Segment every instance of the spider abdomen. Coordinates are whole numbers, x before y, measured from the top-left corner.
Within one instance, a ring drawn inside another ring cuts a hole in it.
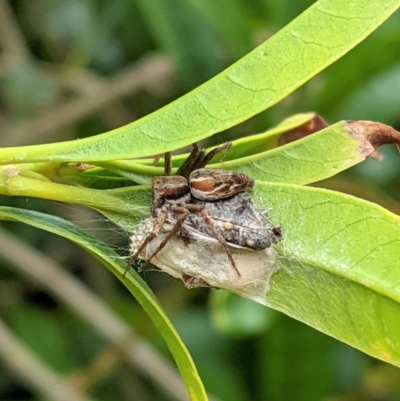
[[[237,173],[231,171],[211,169],[199,169],[192,172],[189,177],[189,184],[191,193],[196,199],[206,201],[214,201],[229,198],[245,190],[245,189],[253,187],[254,181],[249,177],[243,174]]]

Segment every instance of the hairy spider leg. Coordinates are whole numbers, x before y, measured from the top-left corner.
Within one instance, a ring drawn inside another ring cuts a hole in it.
[[[215,155],[219,153],[223,153],[223,155],[221,159],[221,162],[223,162],[227,156],[228,153],[232,145],[232,143],[230,142],[226,142],[226,143],[220,146],[213,149],[206,154],[203,159],[200,166],[196,167],[196,169],[204,168],[214,157]]]
[[[179,168],[176,175],[182,176],[188,179],[191,172],[199,168],[198,166],[202,165],[202,161],[206,155],[205,150],[201,148],[195,143],[191,152],[188,157]],[[172,166],[171,152],[166,152],[164,155],[164,176],[171,176]]]
[[[198,168],[197,166],[201,164],[201,162],[205,156],[205,150],[201,148],[195,143],[193,144],[193,149],[187,158],[179,168],[176,174],[184,177],[188,179],[191,172]]]
[[[201,205],[191,204],[186,204],[188,205],[171,207],[171,211],[182,214],[176,222],[171,231],[158,247],[156,251],[152,254],[148,260],[149,262],[163,249],[170,239],[175,233],[179,231],[182,226],[191,212],[199,213],[202,217],[205,222],[214,235],[214,236],[220,243],[223,247],[227,255],[232,266],[240,278],[242,276],[237,268],[230,251],[228,246],[225,240],[219,232],[215,227],[208,215]],[[142,244],[140,252],[145,248]],[[147,245],[151,240],[146,243]],[[138,250],[135,255],[138,254]]]
[[[164,155],[164,174],[165,176],[169,176],[171,175],[172,167],[171,152],[166,152]]]
[[[169,213],[167,206],[163,205],[161,209],[160,213],[157,218],[152,230],[152,231],[145,239],[142,244],[132,257],[131,257],[127,266],[123,274],[124,278],[126,274],[130,267],[135,261],[148,244],[156,237],[164,225]]]
[[[190,173],[197,168],[196,166],[200,165],[202,160],[205,156],[205,151],[202,149],[195,143],[191,152],[188,157],[179,168],[176,175],[180,175],[188,178]],[[171,176],[172,168],[172,161],[171,152],[164,152],[164,176]],[[154,160],[152,166],[156,165],[160,159],[161,155],[157,155]],[[187,170],[187,174],[183,173]]]
[[[195,287],[198,286],[204,287],[205,286],[209,287],[209,284],[205,281],[199,277],[187,275],[185,273],[181,278],[186,288],[190,289]],[[212,287],[215,289],[217,289],[217,287]]]
[[[171,209],[175,212],[182,213],[182,215],[178,218],[167,237],[162,241],[156,250],[150,257],[148,260],[150,262],[165,246],[174,234],[178,232],[184,223],[190,212],[184,207],[176,207]]]
[[[176,175],[180,175],[188,179],[191,172],[195,170],[203,168],[213,159],[215,155],[219,153],[223,153],[222,162],[226,157],[228,152],[232,145],[231,141],[213,149],[207,153],[205,149],[199,147],[197,143],[193,143],[193,149],[189,156],[179,168]]]
[[[226,241],[220,233],[216,228],[209,217],[208,214],[201,205],[195,204],[189,204],[184,206],[190,211],[200,213],[204,221],[212,232],[214,236],[220,243],[223,247],[227,255],[232,266],[240,278],[241,275],[238,269],[227,244]]]
[[[207,153],[205,149],[199,147],[197,143],[192,144],[193,149],[187,158],[179,168],[176,174],[184,177],[188,179],[191,172],[195,170],[203,168],[213,159],[215,155],[219,153],[223,153],[223,156],[220,161],[224,161],[232,145],[231,141],[213,149]],[[171,152],[166,152],[164,155],[164,176],[171,176],[172,166]],[[154,160],[152,164],[153,166],[157,164],[161,156],[162,155],[157,155]]]

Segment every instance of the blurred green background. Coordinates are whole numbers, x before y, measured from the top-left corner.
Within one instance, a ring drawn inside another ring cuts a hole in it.
[[[146,115],[182,95],[224,69],[291,21],[313,2],[302,0],[119,0],[0,0],[0,146],[14,146],[77,139],[108,131]],[[369,357],[279,313],[222,292],[203,289],[189,290],[160,272],[147,271],[142,275],[158,297],[191,352],[207,389],[215,400],[234,401],[266,400],[381,401],[400,401],[400,370]],[[85,391],[95,400],[167,400],[180,399],[155,382],[145,369],[155,372],[163,383],[168,381],[168,371],[153,369],[151,359],[146,360],[146,368],[130,363],[101,333],[47,289],[28,278],[19,259],[6,256],[14,250],[4,244],[6,237],[19,247],[18,256],[29,253],[29,246],[79,280],[87,294],[95,294],[147,342],[152,344],[154,354],[170,361],[170,356],[158,333],[123,286],[88,254],[62,239],[26,226],[3,222],[0,238],[0,325],[0,347],[5,347],[5,328],[10,329],[15,339],[73,387]],[[294,113],[316,111],[331,123],[344,119],[377,120],[400,129],[400,16],[399,11],[359,46],[275,107],[230,130],[212,137],[205,145],[214,144],[263,131]],[[368,199],[400,214],[400,157],[394,147],[382,147],[377,156],[319,185]],[[92,212],[78,207],[33,199],[1,197],[0,203],[59,215],[89,229],[122,253],[128,248],[128,235]],[[43,396],[0,352],[0,400],[41,400]]]

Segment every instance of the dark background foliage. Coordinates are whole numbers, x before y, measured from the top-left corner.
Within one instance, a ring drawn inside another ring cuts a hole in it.
[[[57,0],[0,0],[0,146],[15,146],[75,139],[101,133],[135,120],[168,103],[221,71],[288,23],[310,5],[312,1],[232,0]],[[400,400],[400,370],[363,354],[279,313],[235,297],[220,301],[225,296],[205,289],[187,290],[179,283],[158,272],[145,272],[144,277],[156,293],[191,352],[208,391],[223,400],[236,401],[259,400],[389,401]],[[359,46],[275,107],[228,131],[215,136],[206,145],[263,131],[294,113],[316,111],[331,123],[344,119],[377,120],[400,129],[400,16],[399,11]],[[72,383],[89,376],[93,366],[102,366],[103,356],[110,352],[110,346],[90,325],[43,289],[21,275],[19,266],[0,258],[0,316],[27,348]],[[89,255],[62,239],[26,226],[2,223],[4,234],[12,233],[58,263],[102,299],[141,335],[169,359],[166,348],[144,314],[124,288]],[[382,161],[373,158],[319,185],[374,201],[397,213],[400,209],[400,159],[394,147],[384,147],[379,150]],[[103,375],[94,375],[85,387],[95,400],[166,400],[171,399],[138,369],[133,369],[119,361],[106,367]],[[127,235],[91,212],[78,207],[36,200],[1,197],[0,203],[58,215],[89,228],[116,249],[127,250]],[[0,360],[0,400],[41,400],[41,395]],[[0,255],[9,252],[0,242]]]

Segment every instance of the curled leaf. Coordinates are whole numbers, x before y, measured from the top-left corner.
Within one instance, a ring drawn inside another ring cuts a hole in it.
[[[400,151],[400,132],[389,126],[379,122],[365,121],[362,120],[358,121],[347,121],[345,125],[348,130],[350,135],[354,136],[360,143],[360,152],[368,156],[381,145],[390,144],[395,144],[398,150]]]
[[[278,139],[278,145],[280,146],[295,141],[319,131],[327,127],[328,123],[320,115],[316,114],[310,119],[303,124],[293,129],[282,134]]]

